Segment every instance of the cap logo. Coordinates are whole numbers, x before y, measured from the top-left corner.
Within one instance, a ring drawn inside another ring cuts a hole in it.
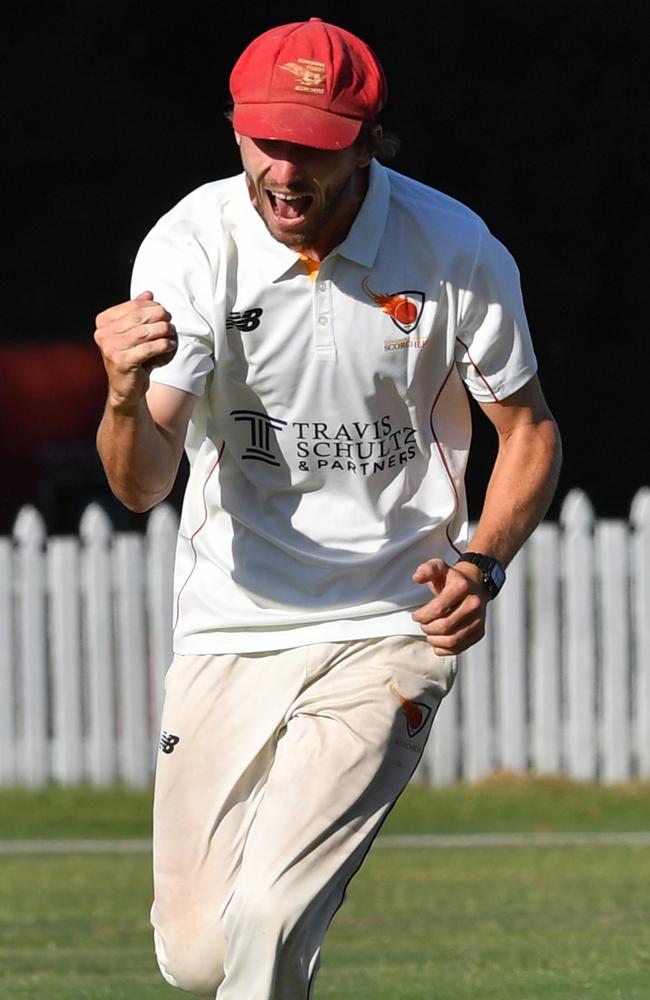
[[[326,64],[321,62],[305,58],[298,58],[297,62],[289,62],[278,67],[287,71],[293,75],[296,79],[294,91],[318,94],[325,94],[324,85],[326,81]]]

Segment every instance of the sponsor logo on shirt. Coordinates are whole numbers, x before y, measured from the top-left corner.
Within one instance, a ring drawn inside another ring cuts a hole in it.
[[[240,332],[251,332],[259,327],[263,309],[258,307],[239,312],[234,311],[229,313],[226,319],[226,329],[232,329],[236,327]]]
[[[366,277],[361,284],[367,296],[379,306],[390,318],[393,323],[406,337],[389,339],[385,340],[384,349],[388,351],[406,348],[416,348],[424,346],[428,339],[411,336],[417,328],[423,309],[425,297],[424,292],[413,290],[406,290],[388,294],[373,292]]]
[[[294,421],[291,426],[296,431],[298,467],[303,472],[335,470],[365,477],[398,468],[415,459],[418,452],[415,428],[408,426],[395,426],[390,416],[386,415],[375,421],[357,421],[330,423],[326,421]]]
[[[272,434],[283,429],[288,424],[285,420],[271,417],[266,413],[257,411],[241,410],[233,410],[230,414],[236,422],[246,422],[249,428],[250,442],[240,457],[244,460],[256,461],[279,467],[280,463],[271,447]]]
[[[390,416],[385,416],[372,422],[360,421],[330,423],[326,421],[293,421],[290,426],[295,433],[296,460],[299,471],[308,472],[331,470],[365,477],[399,468],[416,458],[419,450],[416,439],[416,429],[408,425],[395,427]],[[235,422],[247,424],[249,442],[240,455],[241,461],[254,461],[281,468],[283,455],[279,453],[275,436],[288,427],[288,422],[262,411],[234,410],[229,413]],[[285,447],[284,458],[290,463],[292,458]]]

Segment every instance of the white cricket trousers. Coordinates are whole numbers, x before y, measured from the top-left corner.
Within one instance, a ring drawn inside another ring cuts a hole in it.
[[[156,779],[154,815],[154,901],[152,912],[156,953],[162,974],[170,984],[196,994],[226,1000],[309,1000],[326,930],[382,824],[418,764],[439,702],[452,685],[456,667],[454,657],[438,657],[423,637],[393,636],[360,641],[311,645],[267,654],[176,656],[168,674]]]

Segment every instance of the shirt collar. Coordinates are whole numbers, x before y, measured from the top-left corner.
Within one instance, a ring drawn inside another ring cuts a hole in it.
[[[390,194],[390,184],[386,169],[373,158],[370,165],[369,186],[360,209],[346,238],[333,252],[367,268],[371,268],[375,261],[384,233],[388,213]]]
[[[340,255],[369,269],[374,263],[382,240],[388,213],[390,194],[390,184],[386,169],[374,159],[370,163],[368,188],[363,202],[345,239],[329,255]],[[244,237],[254,243],[254,261],[261,278],[275,283],[300,263],[300,258],[295,251],[278,242],[270,235],[263,222],[251,203],[244,173],[241,173],[237,198],[239,206],[238,219],[238,228]]]

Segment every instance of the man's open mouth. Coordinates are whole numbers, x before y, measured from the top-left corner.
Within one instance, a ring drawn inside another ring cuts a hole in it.
[[[278,219],[284,221],[298,220],[304,217],[310,209],[313,199],[312,195],[299,195],[281,192],[273,192],[267,189],[267,194],[274,216]]]

